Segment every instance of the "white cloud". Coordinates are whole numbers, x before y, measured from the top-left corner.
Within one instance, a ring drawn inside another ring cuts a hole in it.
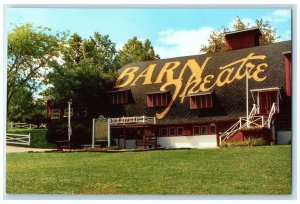
[[[270,22],[275,23],[279,23],[289,21],[291,18],[291,10],[289,9],[280,9],[273,11],[270,15],[266,16],[263,17],[264,20],[268,20]]]
[[[278,17],[289,18],[291,15],[291,10],[285,9],[278,9],[280,10],[276,10],[273,12],[273,16],[274,15]]]
[[[170,29],[161,31],[159,34],[159,40],[160,44],[155,46],[154,45],[155,52],[159,54],[161,58],[168,58],[181,56],[194,55],[199,54],[200,46],[208,44],[209,34],[210,36],[211,31],[213,31],[213,28],[209,27],[200,27],[202,28],[195,29],[185,30],[187,29],[178,30]]]

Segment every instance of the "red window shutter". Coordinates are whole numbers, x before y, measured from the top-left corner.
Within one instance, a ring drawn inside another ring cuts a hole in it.
[[[207,95],[207,108],[211,108],[212,106],[212,95]]]
[[[153,95],[147,95],[146,99],[147,97],[147,107],[153,107]]]
[[[120,92],[119,94],[120,98],[119,104],[123,104],[124,92]]]
[[[125,93],[124,91],[124,104],[127,104],[128,102],[128,94],[130,94],[126,91]]]
[[[162,94],[162,106],[166,106],[167,104],[167,94]]]
[[[196,101],[196,97],[195,96],[191,96],[190,99],[190,108],[193,109],[197,109]]]

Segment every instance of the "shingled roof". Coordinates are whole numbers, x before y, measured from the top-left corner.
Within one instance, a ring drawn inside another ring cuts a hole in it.
[[[251,53],[255,53],[255,55],[265,55],[266,58],[258,63],[267,63],[268,65],[261,74],[261,76],[266,76],[266,79],[260,82],[249,79],[249,89],[255,89],[279,87],[283,93],[285,90],[285,68],[283,52],[291,50],[291,41],[286,41],[267,45],[230,51],[199,55],[188,56],[150,61],[127,64],[118,71],[120,73],[129,67],[140,67],[136,73],[136,77],[152,64],[156,64],[153,74],[153,80],[155,80],[165,63],[176,61],[180,62],[179,67],[174,70],[174,76],[179,76],[180,72],[185,64],[190,59],[195,59],[200,66],[207,57],[211,57],[206,66],[203,72],[203,77],[210,74],[217,76],[220,72],[220,67],[246,57]],[[158,121],[159,124],[193,123],[214,122],[237,119],[241,116],[246,116],[245,109],[246,104],[245,99],[245,77],[240,80],[235,80],[231,83],[220,87],[216,86],[212,89],[213,103],[213,108],[207,109],[190,110],[189,98],[185,97],[184,102],[180,104],[180,98],[177,97],[169,111],[164,118]],[[126,90],[130,89],[133,97],[133,103],[124,105],[115,105],[110,112],[110,117],[135,116],[139,116],[144,115],[154,117],[157,112],[161,112],[165,108],[147,108],[146,94],[151,93],[160,92],[160,88],[161,84],[155,84],[155,83],[143,85],[138,81],[135,86],[125,86],[111,91],[122,90]],[[183,74],[182,83],[186,84],[191,74]],[[253,101],[249,92],[249,111],[251,109]],[[174,94],[175,86],[169,86],[170,95]],[[259,61],[252,60],[254,63]]]

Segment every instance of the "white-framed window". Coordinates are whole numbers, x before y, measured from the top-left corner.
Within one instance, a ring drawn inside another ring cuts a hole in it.
[[[193,135],[200,135],[200,126],[193,126]]]
[[[215,134],[216,132],[216,126],[214,125],[210,125],[210,129],[209,134]]]
[[[208,135],[209,134],[208,131],[208,129],[209,131],[208,126],[201,126],[201,135]]]
[[[64,117],[68,117],[69,111],[68,107],[67,109],[66,107],[64,110]],[[70,116],[73,116],[73,108],[70,108]]]
[[[176,134],[176,128],[174,127],[170,127],[169,130],[169,136],[175,136]]]
[[[80,107],[79,110],[79,117],[87,117],[87,107]]]
[[[161,128],[161,135],[162,137],[167,136],[168,136],[168,128]]]
[[[52,119],[59,119],[60,117],[60,109],[52,109],[51,118]]]
[[[177,127],[177,135],[183,135],[183,127]]]

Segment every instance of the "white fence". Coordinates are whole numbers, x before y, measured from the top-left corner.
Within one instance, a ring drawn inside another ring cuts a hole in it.
[[[16,134],[6,133],[6,144],[14,144],[25,145],[30,146],[30,142],[31,138],[30,132],[28,135],[22,134]]]
[[[17,128],[26,129],[30,129],[37,128],[38,126],[33,124],[21,123],[19,123],[9,122],[9,127],[10,129]]]

